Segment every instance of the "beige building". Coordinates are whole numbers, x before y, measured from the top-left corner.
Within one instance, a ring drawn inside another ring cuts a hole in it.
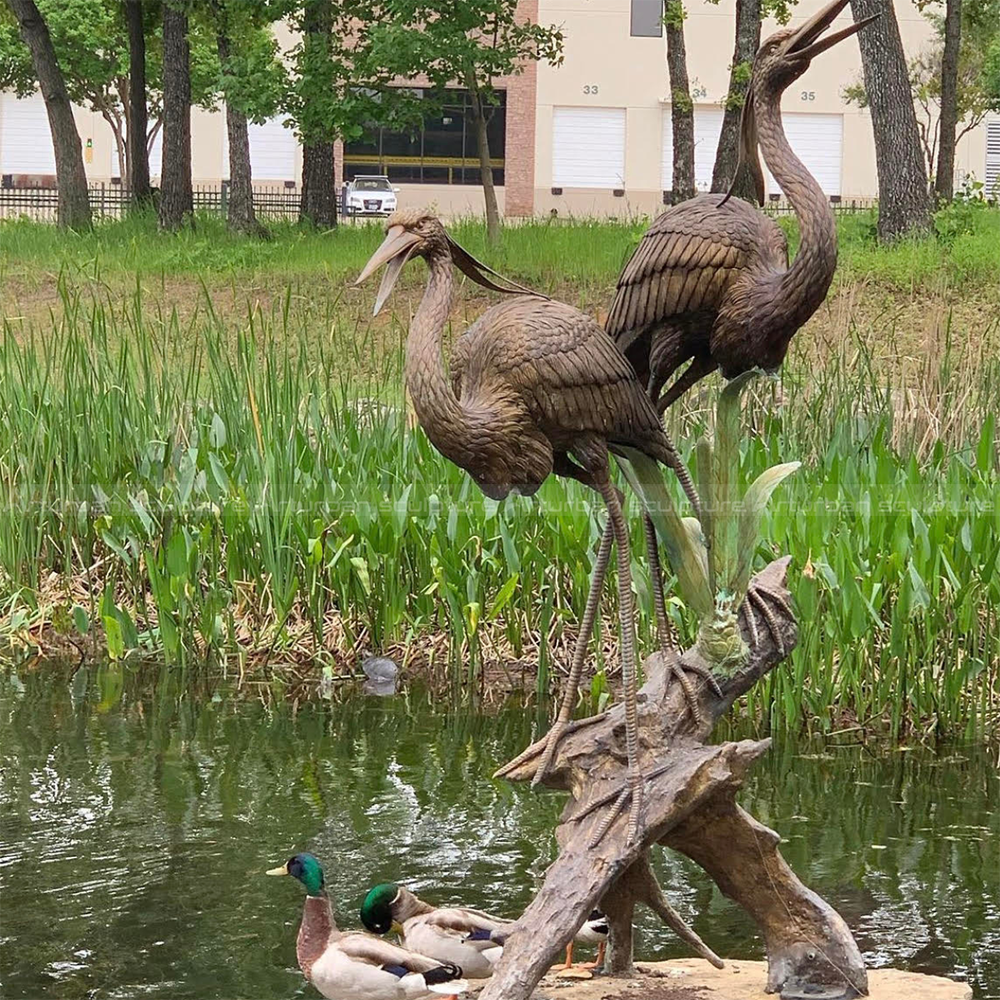
[[[541,22],[560,25],[565,35],[565,57],[562,66],[530,65],[522,75],[503,82],[503,102],[491,127],[501,209],[511,216],[546,214],[598,215],[657,212],[671,183],[671,128],[664,41],[659,24],[660,0],[522,0],[523,11]],[[868,112],[843,103],[842,90],[861,76],[858,44],[851,39],[817,58],[807,73],[786,92],[783,103],[785,128],[792,146],[831,197],[847,201],[877,196],[874,148]],[[344,174],[387,172],[400,189],[400,204],[433,205],[448,215],[483,211],[477,161],[458,90],[453,105],[431,120],[419,136],[379,135],[375,141],[337,150],[338,183]],[[696,183],[705,190],[710,182],[733,46],[734,0],[688,0],[685,26],[689,71],[695,103]],[[4,93],[0,97],[0,175],[5,186],[45,183],[54,178],[54,161],[43,101],[38,95],[25,101]],[[293,133],[279,119],[251,128],[251,161],[256,184],[295,189],[301,172],[301,151]],[[193,173],[196,184],[217,185],[226,178],[228,155],[222,114],[193,110]],[[990,185],[1000,182],[1000,115],[966,134],[957,148],[957,182],[971,174]],[[88,174],[94,183],[116,183],[120,173],[112,132],[98,114],[76,109]],[[912,0],[895,0],[906,54],[913,56],[931,43],[932,30]],[[792,24],[800,23],[822,5],[820,0],[798,0]],[[150,154],[152,174],[158,176],[161,146],[158,136]],[[774,181],[768,177],[769,194],[779,194]],[[849,10],[834,27],[849,23]],[[779,26],[767,23],[764,36]]]

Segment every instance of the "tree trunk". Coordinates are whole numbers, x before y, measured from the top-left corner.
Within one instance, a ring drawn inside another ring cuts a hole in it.
[[[741,0],[736,5],[736,39],[721,134],[713,171],[711,191],[722,193],[729,191],[734,179],[739,155],[741,114],[749,84],[750,72],[755,54],[760,45],[761,27],[761,0]],[[756,204],[756,192],[752,175],[745,170],[733,187],[733,195]]]
[[[335,187],[335,170],[334,143],[330,141],[322,141],[303,146],[302,191],[300,205],[299,221],[321,228],[332,228],[336,226],[337,193]]]
[[[776,606],[775,633],[762,632],[743,668],[721,681],[721,699],[699,680],[695,693],[699,708],[695,719],[663,653],[652,654],[643,665],[647,680],[639,696],[639,743],[644,776],[643,819],[637,839],[627,844],[626,816],[622,813],[595,846],[593,838],[625,784],[624,707],[619,704],[600,716],[571,723],[561,738],[544,785],[571,793],[556,834],[560,854],[547,870],[543,886],[507,936],[502,957],[480,1000],[525,1000],[594,906],[600,904],[610,918],[609,965],[626,973],[631,963],[631,925],[626,919],[636,901],[648,905],[698,953],[717,966],[722,964],[667,903],[649,865],[649,852],[656,843],[675,848],[699,863],[727,895],[741,905],[761,928],[768,959],[768,991],[797,996],[852,996],[868,994],[864,961],[842,917],[797,879],[777,850],[779,837],[736,806],[735,795],[752,763],[768,750],[770,740],[707,743],[717,719],[795,647],[797,624]],[[786,576],[789,558],[774,561],[755,578],[756,586],[787,601]],[[539,755],[524,759],[506,775],[509,780],[531,780],[538,767]],[[709,666],[697,648],[676,655],[691,668]]]
[[[92,217],[80,138],[62,73],[57,60],[47,26],[33,0],[8,0],[9,6],[17,19],[21,36],[31,55],[33,67],[46,105],[55,156],[58,191],[58,224],[63,227],[86,229],[92,226]]]
[[[855,22],[875,13],[881,16],[858,33],[866,91],[868,96],[874,138],[879,189],[878,238],[887,243],[908,234],[929,231],[931,221],[927,174],[921,147],[905,55],[903,50],[897,21],[891,0],[850,0]]]
[[[163,8],[163,142],[159,212],[160,226],[165,229],[178,229],[193,214],[193,200],[191,166],[191,133],[190,110],[191,101],[190,56],[187,13],[165,1]]]
[[[127,146],[127,131],[123,130],[123,122],[120,116],[107,110],[103,110],[101,114],[111,130],[115,144],[115,149],[119,170],[119,176],[124,183],[128,184],[129,168],[129,152]]]
[[[145,39],[141,0],[125,0],[124,7],[129,39],[129,60],[127,153],[126,160],[128,168],[127,180],[132,204],[138,208],[151,204],[152,196],[147,145],[148,113],[146,99],[145,58]]]
[[[252,180],[247,115],[227,99],[226,104],[226,122],[229,153],[229,185],[227,215],[227,226],[230,230],[256,236],[263,236],[266,231],[256,218],[253,200]],[[217,46],[220,64],[225,74],[231,57],[231,42],[224,27],[217,32]],[[216,4],[216,15],[221,18],[225,15]]]
[[[683,9],[680,0],[669,0],[665,5],[664,21],[666,34],[667,58],[671,97],[671,115],[673,152],[671,201],[674,205],[695,195],[694,163],[694,118],[687,71],[683,21]]]
[[[323,228],[332,228],[336,226],[337,193],[335,183],[334,141],[332,136],[322,135],[304,136],[303,149],[302,190],[299,215],[299,222]],[[305,5],[303,24],[307,44],[323,51],[329,59],[333,26],[330,2],[310,2]]]
[[[486,117],[484,112],[482,96],[471,72],[467,77],[466,82],[471,101],[474,128],[476,133],[477,147],[479,157],[481,178],[484,192],[488,239],[490,243],[498,243],[500,236],[500,222],[496,194],[494,187]]]
[[[942,202],[951,201],[954,191],[954,165],[958,116],[957,101],[958,65],[961,40],[961,0],[947,0],[944,30],[944,43],[941,74],[941,101],[939,125],[939,140],[935,187],[938,200]]]

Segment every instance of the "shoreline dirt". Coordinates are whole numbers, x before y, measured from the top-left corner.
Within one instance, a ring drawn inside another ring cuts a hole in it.
[[[637,976],[627,979],[613,979],[599,975],[589,979],[565,979],[551,973],[543,979],[532,1000],[776,1000],[776,995],[766,993],[766,963],[761,961],[726,961],[725,969],[717,970],[701,959],[684,959],[665,962],[637,963]],[[868,974],[871,1000],[972,1000],[972,989],[968,984],[938,977],[894,969],[869,969]]]

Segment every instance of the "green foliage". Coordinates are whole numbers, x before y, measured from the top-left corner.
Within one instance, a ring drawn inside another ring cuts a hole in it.
[[[394,50],[384,44],[383,33],[397,15],[388,0],[298,0],[290,14],[289,23],[299,34],[299,40],[291,53],[292,80],[285,97],[285,108],[303,145],[359,138],[376,125],[400,129],[418,126],[425,107],[413,90],[396,85],[400,79],[418,74],[422,53],[409,46]],[[394,24],[406,40],[414,30],[413,24]],[[364,24],[366,29],[358,31],[357,24]]]
[[[330,237],[277,227],[271,244],[228,235],[221,220],[202,218],[196,231],[162,240],[141,216],[68,242],[51,227],[11,222],[0,227],[0,267],[7,290],[62,267],[64,301],[38,322],[18,324],[12,307],[0,340],[0,535],[0,601],[5,635],[38,628],[57,593],[60,628],[85,630],[127,661],[139,650],[183,662],[208,656],[239,662],[247,648],[330,657],[362,641],[375,648],[433,643],[445,678],[465,679],[492,653],[540,660],[545,670],[587,596],[592,558],[604,523],[600,500],[576,484],[550,480],[536,499],[492,503],[408,425],[402,393],[401,344],[422,273],[403,278],[398,316],[372,324],[368,294],[343,290],[382,238],[380,226],[345,227]],[[1000,514],[996,421],[1000,384],[996,325],[956,329],[919,374],[916,398],[875,364],[872,351],[900,358],[913,350],[896,342],[892,306],[878,319],[837,331],[832,355],[816,365],[807,331],[797,337],[778,386],[747,392],[734,482],[749,483],[787,456],[804,461],[764,511],[754,567],[784,551],[794,556],[791,585],[800,615],[801,641],[791,660],[749,697],[748,711],[772,724],[831,728],[830,704],[898,732],[920,725],[975,736],[1000,709]],[[885,290],[951,282],[967,299],[985,295],[1000,279],[1000,213],[975,210],[971,232],[880,249],[864,237],[870,218],[840,219],[842,281],[856,279],[877,299]],[[491,264],[585,306],[605,301],[625,255],[647,221],[513,227]],[[214,274],[220,283],[178,312],[156,305],[161,279]],[[643,642],[656,648],[647,572],[638,563],[634,575]],[[669,607],[686,645],[693,641],[691,617],[674,580]],[[471,252],[486,256],[482,224],[466,220],[453,230]],[[698,410],[673,416],[681,445],[703,434]],[[456,330],[479,314],[481,301],[469,299],[455,319]],[[629,503],[637,564],[642,552],[638,504]],[[682,447],[699,483],[708,464]],[[614,592],[607,588],[601,620],[614,622]],[[130,293],[122,294],[123,274],[139,271]],[[934,385],[937,409],[918,393]],[[660,478],[678,506],[681,490]]]
[[[288,87],[288,73],[270,26],[282,16],[286,6],[283,0],[259,0],[251,5],[239,0],[199,0],[193,12],[195,21],[194,36],[212,38],[223,32],[229,41],[231,53],[225,66],[215,64],[218,72],[215,91],[225,96],[225,101],[242,111],[250,121],[259,123],[273,116],[283,104]]]
[[[410,70],[400,75],[413,76],[415,70],[428,77],[436,88],[441,88],[458,83],[484,95],[490,95],[496,78],[521,72],[526,61],[544,60],[556,66],[562,62],[563,35],[560,28],[538,24],[517,17],[517,0],[483,0],[474,4],[459,0],[387,0],[389,20],[370,26],[377,49],[387,63],[392,64],[391,52]]]
[[[260,121],[275,113],[287,84],[270,25],[282,12],[280,0],[248,4],[233,0],[191,0],[188,5],[191,64],[192,104],[208,109],[216,107],[222,93],[228,94],[253,121]],[[38,7],[46,21],[71,100],[101,115],[112,129],[119,147],[119,168],[125,176],[126,104],[128,92],[129,58],[128,35],[121,0],[38,0]],[[10,89],[25,97],[37,89],[30,56],[17,31],[16,23],[5,4],[0,10],[0,89]],[[156,0],[143,4],[146,39],[146,73],[151,136],[158,127],[162,106],[162,4]],[[218,60],[216,29],[222,18],[227,22],[233,50],[230,66],[223,73]]]
[[[966,0],[963,4],[957,87],[958,139],[977,126],[992,112],[1000,112],[1000,0]],[[937,36],[932,44],[909,61],[910,85],[917,111],[917,122],[930,177],[935,172],[939,126],[942,62],[944,39],[944,19],[937,10],[942,0],[926,0],[918,5],[934,27]],[[864,83],[858,78],[840,92],[845,102],[864,108],[869,105]]]
[[[665,0],[664,5],[663,23],[668,27],[676,29],[683,27],[683,23],[687,16],[683,6],[682,0]]]
[[[939,239],[952,246],[959,237],[974,236],[991,222],[997,223],[997,204],[995,199],[987,199],[983,183],[966,179],[961,190],[957,193],[951,202],[941,208],[934,216],[934,228]]]
[[[761,13],[762,19],[771,18],[775,19],[780,25],[786,25],[792,17],[792,9],[796,4],[798,0],[762,0],[761,5]]]
[[[689,92],[678,90],[671,90],[671,106],[681,112],[688,112],[692,111],[694,107],[694,103]]]
[[[738,109],[743,107],[752,71],[752,62],[741,62],[734,67],[730,80],[731,86],[724,100],[724,107],[728,109]]]

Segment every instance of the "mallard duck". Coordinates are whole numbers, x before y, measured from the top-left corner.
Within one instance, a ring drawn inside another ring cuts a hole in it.
[[[564,969],[570,969],[574,967],[572,959],[574,943],[591,944],[596,944],[598,948],[597,959],[592,963],[582,963],[577,967],[584,968],[597,968],[603,966],[609,932],[609,926],[605,914],[598,909],[594,909],[575,936],[574,940],[567,945],[566,958]]]
[[[439,994],[454,996],[468,987],[461,979],[461,968],[394,945],[382,939],[363,932],[342,932],[337,928],[329,899],[325,891],[323,870],[317,858],[309,853],[294,855],[286,864],[267,871],[267,875],[292,875],[305,886],[307,894],[297,940],[297,960],[305,976],[323,996],[332,1000],[413,1000]]]
[[[404,945],[439,961],[459,965],[465,976],[474,979],[490,977],[501,955],[503,942],[513,924],[478,910],[459,907],[436,908],[420,899],[406,888],[393,883],[377,885],[367,894],[360,911],[360,918],[365,927],[377,934],[384,934],[395,928],[400,935]]]

